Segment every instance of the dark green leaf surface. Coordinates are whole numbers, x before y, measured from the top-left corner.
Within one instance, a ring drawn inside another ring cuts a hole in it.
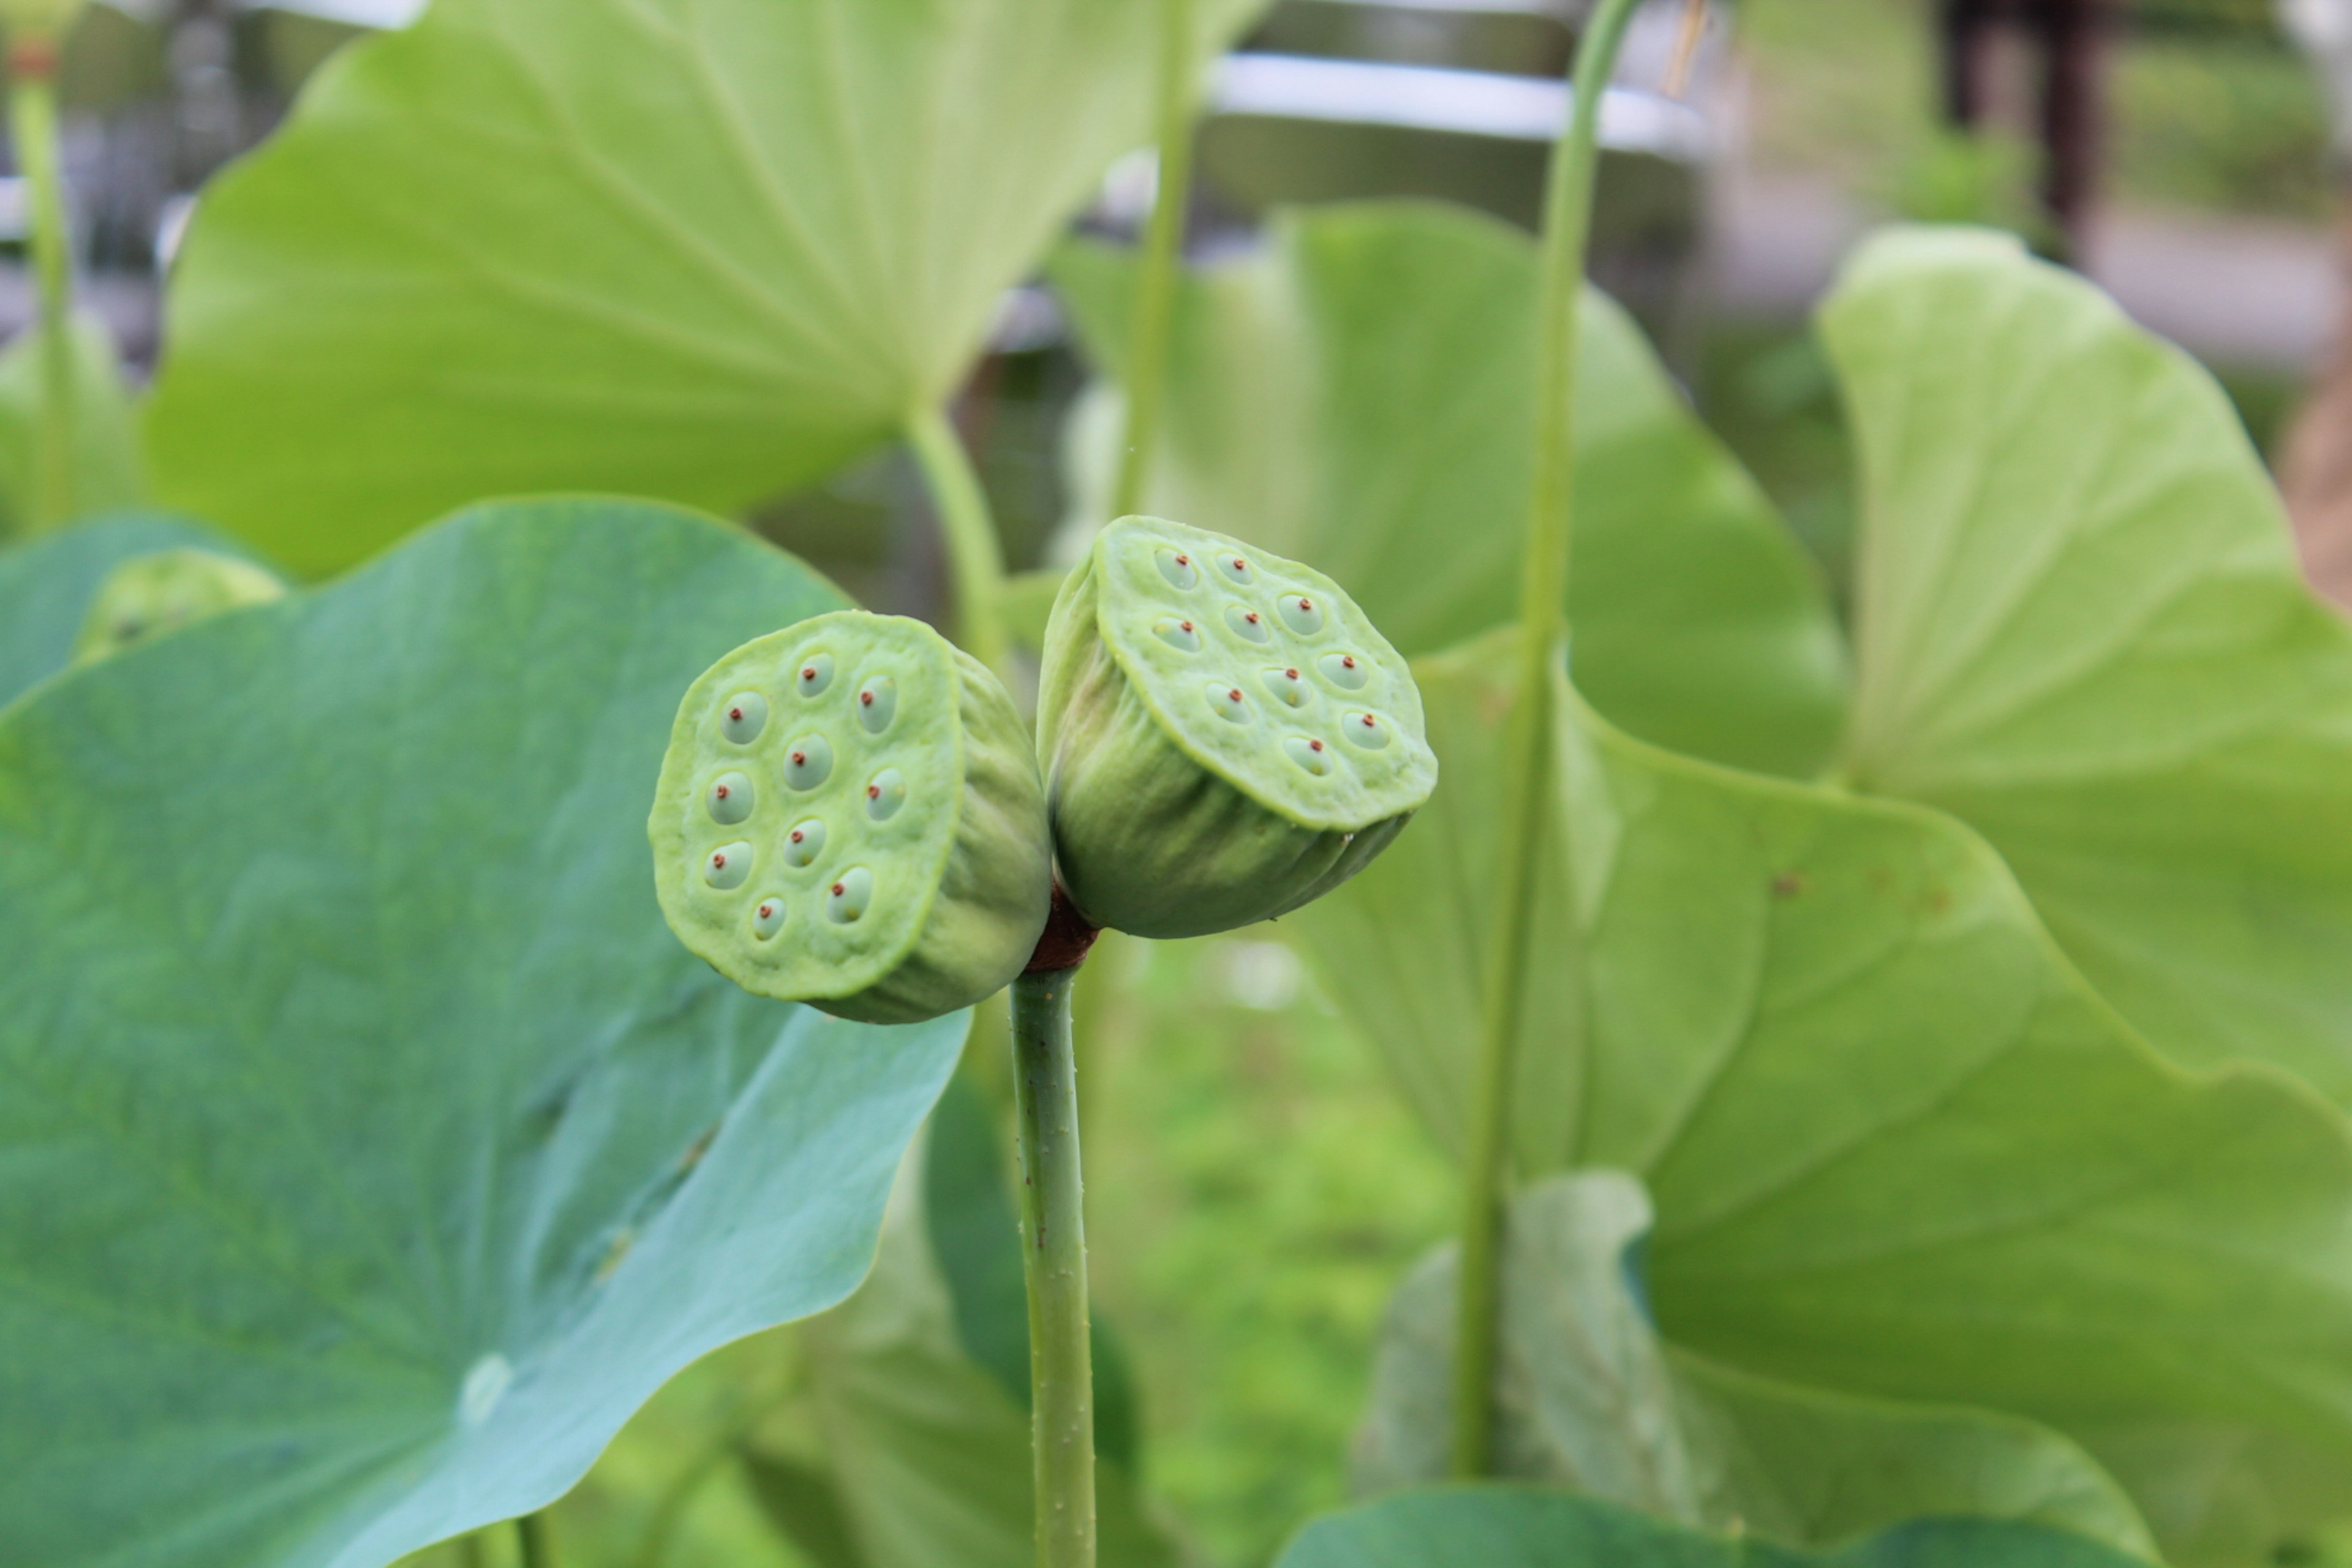
[[[2126,1568],[2140,1560],[2062,1531],[2002,1521],[1926,1521],[1903,1525],[1833,1552],[1795,1551],[1756,1537],[1704,1535],[1593,1499],[1532,1488],[1454,1487],[1408,1493],[1315,1521],[1287,1549],[1276,1568]]]
[[[1020,280],[1115,157],[1148,139],[1158,16],[1131,0],[439,0],[415,26],[352,47],[324,68],[279,136],[210,187],[172,280],[171,342],[147,428],[157,484],[173,503],[222,520],[301,572],[341,567],[455,505],[487,495],[588,488],[657,495],[730,511],[817,479],[893,436],[908,415],[944,397],[981,345],[1003,289]],[[1253,0],[1208,0],[1198,5],[1204,50],[1241,23]]]
[[[1526,237],[1491,220],[1435,205],[1382,203],[1287,216],[1263,253],[1188,278],[1178,298],[1165,439],[1145,510],[1231,534],[1317,566],[1349,590],[1391,641],[1410,655],[1431,653],[1515,617],[1532,445],[1537,254]],[[1579,683],[1610,718],[1653,742],[1727,763],[1802,776],[1819,769],[1835,744],[1843,703],[1843,650],[1820,582],[1758,488],[1693,416],[1628,317],[1596,292],[1588,295],[1579,366],[1576,572],[1570,595]],[[1130,267],[1117,251],[1078,244],[1062,251],[1053,271],[1097,359],[1117,373],[1125,356]]]
[[[1866,530],[1857,585],[1862,689],[1848,754],[1857,784],[1944,807],[1982,831],[2009,861],[2053,933],[2085,973],[2156,1045],[2192,1067],[2236,1058],[2277,1062],[2352,1104],[2352,630],[2304,585],[2278,496],[2222,390],[2187,356],[2140,331],[2087,282],[2030,258],[2011,240],[1971,231],[1907,231],[1880,238],[1857,257],[1822,317],[1861,450]]]
[[[236,550],[204,526],[160,514],[126,514],[95,521],[0,552],[0,705],[4,705],[38,681],[67,668],[92,598],[114,566],[138,556],[183,547]]]
[[[2342,1115],[2301,1086],[2259,1069],[2194,1078],[2159,1059],[2068,967],[1998,858],[1973,834],[1929,811],[1740,775],[1663,753],[1610,731],[1562,689],[1568,725],[1538,887],[1538,950],[1516,1106],[1522,1169],[1615,1165],[1644,1178],[1660,1216],[1649,1257],[1657,1320],[1673,1342],[1745,1372],[1853,1394],[1990,1407],[2057,1427],[2105,1460],[2125,1437],[2189,1428],[2220,1443],[2276,1442],[2352,1487],[2352,1145]],[[1458,1145],[1481,950],[1490,916],[1507,642],[1496,638],[1417,668],[1447,784],[1391,851],[1348,888],[1294,917],[1349,1011],[1384,1050],[1443,1139]]]
[[[139,506],[145,499],[136,414],[122,375],[111,335],[95,318],[77,316],[72,325],[75,373],[70,458],[75,517],[89,518]],[[38,530],[35,516],[45,387],[41,329],[36,326],[13,338],[0,356],[0,536]]]
[[[580,500],[484,508],[336,586],[213,621],[49,684],[0,718],[0,1539],[20,1563],[371,1568],[446,1534],[541,1505],[569,1487],[634,1408],[682,1365],[727,1341],[840,1300],[866,1271],[892,1173],[956,1058],[964,1018],[901,1030],[864,1028],[744,995],[690,958],[660,922],[641,824],[678,691],[727,647],[841,600],[801,565],[709,520],[638,503]]]
[[[1919,1516],[2007,1518],[2063,1528],[2141,1555],[2154,1555],[2147,1531],[2119,1487],[2078,1446],[2028,1422],[1961,1408],[1858,1399],[1738,1374],[1664,1345],[1642,1307],[1635,1271],[1653,1216],[1639,1183],[1613,1172],[1550,1178],[1518,1194],[1512,1206],[1504,1276],[1497,1475],[1569,1487],[1696,1527],[1756,1531],[1782,1541],[1830,1545]],[[1434,1253],[1400,1289],[1384,1331],[1370,1415],[1358,1447],[1360,1489],[1376,1492],[1448,1478],[1453,1341],[1458,1310],[1458,1249],[1450,1245]]]

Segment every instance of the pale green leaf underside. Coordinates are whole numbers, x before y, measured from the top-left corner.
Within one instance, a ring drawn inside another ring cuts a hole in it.
[[[1179,292],[1164,440],[1146,508],[1315,564],[1339,583],[1407,655],[1432,653],[1516,616],[1532,440],[1537,255],[1527,238],[1492,221],[1432,205],[1372,204],[1286,216],[1260,254],[1188,277]],[[1728,763],[1802,776],[1826,762],[1842,721],[1845,656],[1820,583],[1756,486],[1693,417],[1629,318],[1599,294],[1588,294],[1579,373],[1576,564],[1570,594],[1579,681],[1605,714],[1653,742]],[[1060,252],[1053,272],[1097,360],[1116,372],[1124,363],[1130,268],[1117,252],[1078,244]]]
[[[1791,1550],[1758,1536],[1703,1534],[1598,1500],[1532,1487],[1461,1486],[1411,1492],[1316,1521],[1284,1552],[1276,1568],[2126,1568],[2138,1560],[2072,1533],[2008,1521],[1931,1520],[1901,1526],[1832,1552]]]
[[[24,1563],[372,1568],[442,1536],[544,1503],[572,1483],[635,1407],[677,1368],[726,1341],[837,1301],[863,1274],[900,1153],[956,1057],[962,1016],[907,1030],[866,1029],[743,994],[683,951],[660,921],[641,822],[678,692],[718,654],[760,632],[842,601],[800,564],[709,520],[633,502],[555,501],[481,510],[335,586],[217,619],[52,682],[0,718],[0,1537]]]
[[[2130,1552],[2154,1555],[2147,1531],[2116,1483],[2074,1444],[2028,1422],[1965,1409],[1858,1399],[1738,1374],[1664,1346],[1635,1295],[1636,1250],[1650,1233],[1651,1206],[1638,1182],[1612,1172],[1541,1181],[1513,1200],[1504,1274],[1497,1476],[1570,1488],[1696,1527],[1753,1530],[1781,1541],[1830,1545],[1916,1517],[2000,1517],[2072,1530]],[[1376,1367],[1372,1407],[1359,1450],[1359,1487],[1374,1491],[1444,1479],[1449,1473],[1447,1414],[1458,1298],[1458,1249],[1450,1244],[1422,1264],[1391,1302]]]
[[[180,548],[235,549],[218,535],[198,524],[158,514],[134,513],[95,521],[0,552],[0,706],[68,666],[92,599],[116,565],[140,556]]]
[[[2179,1421],[2242,1443],[2266,1433],[2352,1485],[2352,1149],[2340,1115],[2298,1087],[2256,1071],[2194,1079],[2160,1062],[2068,969],[1998,858],[1968,831],[1929,812],[1731,773],[1653,750],[1602,726],[1562,688],[1569,724],[1538,885],[1537,949],[1515,1105],[1523,1170],[1611,1164],[1643,1175],[1659,1207],[1651,1260],[1657,1317],[1674,1341],[1744,1371],[1847,1393],[1991,1407],[2052,1425],[2110,1458],[2116,1434]],[[1442,1139],[1458,1148],[1475,1035],[1476,959],[1490,924],[1507,645],[1493,639],[1416,668],[1447,785],[1384,858],[1347,888],[1293,917],[1345,1006],[1381,1047]]]
[[[139,506],[146,496],[135,413],[110,334],[96,318],[77,315],[73,320],[74,374],[69,454],[70,499],[74,519],[94,517]],[[19,333],[0,354],[0,538],[41,529],[36,514],[46,392],[42,330],[37,326]]]
[[[172,282],[171,342],[147,429],[159,487],[173,501],[246,532],[299,570],[336,568],[458,503],[487,495],[583,488],[656,495],[730,511],[818,478],[891,436],[908,414],[943,397],[982,342],[1003,289],[1020,279],[1114,158],[1148,137],[1157,14],[1129,0],[439,0],[413,28],[356,46],[327,67],[277,139],[210,187]],[[1252,0],[1202,4],[1203,41],[1238,26]]]
[[[1853,261],[1822,320],[1860,446],[1866,522],[1858,594],[1862,684],[1848,763],[1860,785],[1942,806],[1982,831],[2002,853],[2069,956],[2154,1043],[2189,1066],[2245,1058],[2290,1067],[2340,1102],[2352,1101],[2352,628],[2305,589],[2275,491],[2221,389],[2185,355],[2139,331],[2095,288],[1995,237],[1966,231],[1907,231],[1878,239]]]

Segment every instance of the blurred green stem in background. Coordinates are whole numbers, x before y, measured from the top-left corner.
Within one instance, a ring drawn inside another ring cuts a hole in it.
[[[545,1510],[520,1516],[516,1521],[521,1568],[555,1568],[556,1560],[551,1544]]]
[[[1038,1568],[1095,1568],[1096,1511],[1091,1354],[1077,1101],[1071,1034],[1071,995],[1077,971],[1074,968],[1024,974],[1012,986],[1012,1026],[1016,1110],[1024,1181],[1020,1199],[1030,1331],[1035,1530]]]
[[[926,409],[909,417],[905,433],[931,491],[948,548],[956,605],[955,639],[963,649],[996,673],[1011,688],[1015,686],[1003,620],[1004,569],[1001,547],[984,492],[961,437],[947,416],[938,409]]]
[[[77,510],[72,469],[74,375],[68,247],[58,155],[58,117],[54,81],[56,48],[52,40],[28,38],[11,42],[9,63],[12,130],[19,168],[31,192],[30,242],[37,277],[42,388],[34,518],[35,531],[55,528],[71,520]]]
[[[1462,1273],[1454,1407],[1454,1468],[1460,1477],[1479,1477],[1491,1471],[1501,1244],[1507,1200],[1510,1093],[1529,953],[1535,870],[1554,722],[1552,678],[1567,630],[1565,608],[1570,565],[1573,402],[1579,307],[1585,269],[1602,100],[1637,0],[1602,0],[1587,19],[1578,47],[1569,121],[1551,161],[1545,220],[1534,477],[1525,546],[1517,686],[1507,730],[1497,916],[1484,979],[1481,1045],[1471,1113],[1462,1234]]]
[[[1192,143],[1192,0],[1164,0],[1160,67],[1158,80],[1158,133],[1156,194],[1140,255],[1131,333],[1125,434],[1110,517],[1131,515],[1142,508],[1164,395],[1175,284],[1190,192]]]

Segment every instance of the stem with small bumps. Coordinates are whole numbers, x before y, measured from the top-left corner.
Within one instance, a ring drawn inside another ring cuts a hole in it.
[[[905,436],[931,490],[948,550],[956,603],[956,642],[1012,687],[1015,677],[1010,664],[1003,616],[1004,568],[999,540],[984,492],[960,436],[941,410],[928,407],[908,418]]]
[[[1539,323],[1534,478],[1526,537],[1516,693],[1506,728],[1497,914],[1484,981],[1481,1043],[1467,1154],[1454,1406],[1454,1470],[1460,1477],[1479,1478],[1491,1471],[1501,1268],[1510,1154],[1510,1109],[1532,931],[1536,873],[1556,721],[1552,685],[1565,633],[1571,532],[1572,421],[1578,331],[1597,165],[1600,110],[1623,37],[1640,0],[1603,0],[1589,16],[1576,55],[1570,117],[1553,155],[1548,192]]]
[[[1032,971],[1015,980],[1012,988],[1012,1025],[1016,1107],[1024,1183],[1020,1196],[1030,1329],[1035,1531],[1038,1568],[1094,1568],[1097,1555],[1094,1432],[1088,1301],[1076,1089],[1071,1031],[1071,997],[1084,943],[1067,966]],[[1068,955],[1041,949],[1040,962],[1058,963]]]

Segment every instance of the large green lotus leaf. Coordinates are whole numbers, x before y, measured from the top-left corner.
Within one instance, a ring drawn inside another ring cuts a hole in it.
[[[1145,509],[1244,538],[1322,569],[1349,591],[1391,640],[1411,656],[1437,651],[1516,616],[1533,433],[1538,257],[1530,240],[1496,221],[1431,204],[1370,204],[1284,216],[1260,252],[1189,277],[1179,293],[1164,441]],[[1574,618],[1578,679],[1599,709],[1630,731],[1667,747],[1770,772],[1809,775],[1826,763],[1842,722],[1845,655],[1821,582],[1758,488],[1692,415],[1629,317],[1598,292],[1587,293],[1578,372]],[[1061,251],[1053,270],[1096,358],[1117,373],[1124,363],[1131,268],[1120,252],[1081,243]]]
[[[929,1173],[943,1131],[972,1107],[968,1103],[934,1125],[921,1154],[902,1175],[874,1273],[847,1303],[808,1327],[808,1356],[833,1501],[863,1568],[1027,1568],[1035,1562],[1029,1410],[968,1344],[970,1310],[948,1274],[955,1245],[944,1256],[939,1244],[950,1234],[929,1212],[954,1189]],[[1180,1554],[1140,1500],[1127,1468],[1107,1454],[1097,1467],[1097,1513],[1104,1568],[1172,1568]],[[823,1504],[781,1510],[796,1539],[823,1540]],[[987,1224],[981,1234],[1017,1261],[1019,1236]],[[960,1177],[973,1178],[968,1157],[957,1157]],[[812,1504],[822,1494],[803,1489]]]
[[[147,428],[157,484],[173,503],[224,521],[300,571],[340,567],[454,505],[482,496],[582,487],[657,495],[730,511],[819,478],[893,436],[910,413],[942,400],[982,342],[1003,289],[1020,280],[1113,160],[1150,134],[1158,8],[1127,0],[438,0],[414,27],[353,46],[321,70],[283,132],[207,192],[172,279],[169,346]],[[1256,0],[1200,4],[1203,53],[1239,24]]]
[[[2326,1464],[2339,1499],[2352,1484],[2352,1142],[2340,1112],[2282,1074],[2246,1067],[2195,1077],[2159,1059],[2068,967],[1997,856],[1963,826],[1926,809],[1735,773],[1657,751],[1608,729],[1563,685],[1556,794],[1539,863],[1538,944],[1515,1107],[1522,1171],[1612,1165],[1648,1182],[1660,1215],[1649,1252],[1657,1318],[1672,1342],[1745,1372],[1850,1394],[2004,1410],[2066,1432],[2105,1460],[2125,1435],[2189,1426],[2237,1445],[2273,1441]],[[1443,1140],[1457,1146],[1476,1032],[1475,978],[1492,913],[1507,636],[1416,668],[1447,785],[1391,850],[1349,887],[1293,917],[1343,1005],[1391,1059]]]
[[[2004,855],[2070,957],[2156,1045],[2191,1066],[2236,1058],[2278,1062],[2352,1104],[2352,629],[2305,587],[2278,497],[2225,394],[2185,355],[2141,332],[2090,285],[1992,235],[1901,230],[1864,247],[1822,317],[1859,443],[1865,520],[1857,597],[1863,685],[1848,758],[1857,785],[1943,806],[1981,830]]]
[[[1641,1250],[1650,1234],[1653,1212],[1640,1184],[1618,1173],[1596,1172],[1540,1181],[1513,1200],[1504,1267],[1497,1476],[1568,1487],[1698,1527],[1754,1530],[1780,1540],[1829,1545],[1916,1517],[2004,1517],[2066,1528],[2144,1556],[2155,1554],[2148,1532],[2121,1489],[2075,1444],[2030,1423],[1976,1411],[1853,1398],[1738,1374],[1664,1346],[1641,1300]],[[1448,1243],[1418,1267],[1392,1300],[1376,1367],[1371,1410],[1358,1447],[1358,1487],[1374,1492],[1447,1479],[1459,1249]]]
[[[1532,1487],[1456,1486],[1405,1493],[1316,1521],[1291,1543],[1275,1568],[2126,1568],[2139,1560],[2066,1531],[2007,1521],[1932,1519],[1904,1524],[1832,1552],[1802,1552],[1740,1532],[1727,1537],[1700,1533],[1600,1500]]]
[[[202,525],[159,514],[132,513],[100,519],[0,552],[0,705],[4,705],[35,684],[67,667],[93,596],[113,568],[128,560],[162,551],[191,547],[233,552],[237,548]]]
[[[140,505],[146,494],[134,408],[123,381],[113,341],[105,327],[92,317],[76,316],[71,324],[74,372],[69,453],[70,519],[94,517]],[[37,325],[17,335],[0,354],[0,534],[40,531],[37,489],[46,389],[44,332]]]
[[[964,1016],[894,1031],[748,997],[687,954],[660,921],[642,824],[677,695],[714,658],[751,637],[843,601],[801,564],[712,521],[641,503],[580,500],[476,510],[337,585],[205,623],[45,685],[0,717],[0,1536],[13,1563],[372,1568],[440,1537],[542,1504],[569,1487],[634,1408],[681,1366],[722,1342],[839,1300],[866,1269],[893,1172],[957,1056]]]

